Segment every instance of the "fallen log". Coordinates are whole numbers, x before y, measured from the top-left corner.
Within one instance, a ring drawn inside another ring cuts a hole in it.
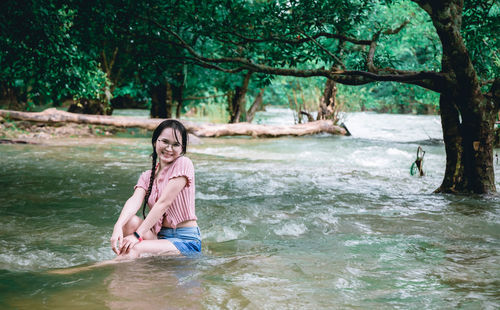
[[[197,136],[202,137],[213,137],[228,136],[243,135],[255,137],[268,137],[291,136],[301,136],[322,133],[326,133],[338,135],[345,135],[346,133],[345,129],[335,125],[330,121],[316,121],[303,124],[299,124],[287,126],[265,125],[245,123],[227,124],[208,124],[200,125],[196,128],[192,128],[192,133]]]
[[[17,139],[0,139],[0,144],[39,144],[39,143],[32,141]]]
[[[306,123],[287,126],[267,125],[245,123],[225,124],[198,124],[190,121],[180,120],[189,132],[199,137],[214,137],[243,135],[255,137],[301,136],[322,133],[327,133],[337,135],[346,135],[346,130],[340,126],[334,125],[332,121],[328,120],[315,121]],[[24,112],[8,110],[0,110],[0,116],[7,119],[20,120],[53,124],[56,123],[65,123],[69,122],[74,123],[100,125],[120,127],[124,128],[133,127],[144,128],[152,131],[164,119],[152,118],[154,119],[129,117],[123,116],[111,116],[80,114],[61,111],[54,108],[50,108],[42,112]]]
[[[86,124],[103,125],[119,127],[133,127],[144,128],[152,130],[163,120],[159,119],[153,119],[113,116],[99,115],[95,115],[72,113],[58,110],[54,108],[50,108],[40,112],[25,112],[9,110],[0,110],[0,116],[1,116],[7,119],[20,120],[52,124],[59,123],[75,123]]]

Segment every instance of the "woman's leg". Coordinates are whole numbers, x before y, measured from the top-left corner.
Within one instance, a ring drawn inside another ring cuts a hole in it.
[[[115,264],[120,262],[137,258],[148,255],[169,255],[173,256],[181,254],[177,248],[168,240],[144,240],[133,247],[128,253],[117,256],[115,259],[99,262],[89,266],[85,266],[52,270],[47,273],[54,274],[73,274],[78,272],[87,271],[93,269],[97,267],[101,267]]]
[[[181,254],[177,248],[168,240],[158,240],[156,235],[152,231],[148,231],[143,237],[143,241],[137,244],[127,253],[117,256],[115,259],[99,262],[89,266],[77,267],[52,270],[48,273],[57,274],[72,274],[78,272],[90,270],[94,268],[118,263],[123,260],[128,260],[147,255],[179,255]],[[141,225],[143,220],[137,216],[134,215],[123,227],[124,236],[131,235]]]
[[[137,258],[142,256],[153,255],[181,255],[180,251],[176,248],[174,244],[168,240],[160,240],[144,240],[136,245],[126,253],[118,256],[114,260],[132,259]]]
[[[123,227],[123,231],[124,237],[130,235],[132,235],[142,223],[143,219],[139,218],[138,216],[134,215]],[[157,237],[150,229],[147,233],[142,236],[143,239],[148,240],[155,240],[158,238]]]
[[[136,245],[127,253],[122,254],[116,257],[115,260],[132,259],[137,258],[146,255],[180,255],[179,251],[173,244],[173,243],[167,240],[158,240],[156,235],[150,230],[142,236],[144,240]],[[142,224],[143,220],[137,216],[134,215],[123,227],[124,236],[131,235]]]

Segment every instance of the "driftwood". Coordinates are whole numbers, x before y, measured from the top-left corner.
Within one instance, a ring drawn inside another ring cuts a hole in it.
[[[0,144],[39,144],[39,143],[32,141],[17,139],[0,139]]]
[[[267,125],[263,125],[246,123],[224,124],[198,124],[190,121],[180,120],[191,134],[201,137],[213,137],[243,135],[255,137],[301,136],[322,133],[326,133],[338,135],[346,135],[346,130],[340,126],[334,125],[332,121],[328,120],[317,121],[301,124],[287,126]],[[53,108],[40,112],[25,112],[6,110],[0,110],[0,116],[8,119],[47,123],[67,123],[67,122],[109,126],[122,127],[135,127],[153,130],[163,119],[155,119],[139,118],[120,116],[108,116],[80,114],[65,112]]]

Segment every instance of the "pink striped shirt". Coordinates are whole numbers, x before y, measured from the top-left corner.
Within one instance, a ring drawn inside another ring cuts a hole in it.
[[[189,220],[197,220],[195,213],[195,184],[194,167],[192,161],[188,158],[184,156],[180,156],[172,163],[165,167],[155,179],[153,185],[150,196],[148,200],[148,205],[150,209],[154,206],[170,179],[183,176],[187,179],[187,184],[180,192],[169,207],[161,219],[154,225],[154,230],[157,234],[160,230],[164,221],[167,227],[176,228],[179,223]],[[141,187],[147,191],[149,184],[151,174],[151,170],[147,170],[141,174],[137,183],[134,188]]]

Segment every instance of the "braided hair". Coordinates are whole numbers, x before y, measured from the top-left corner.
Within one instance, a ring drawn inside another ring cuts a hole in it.
[[[183,124],[177,120],[171,119],[167,119],[159,124],[156,128],[153,133],[152,139],[153,153],[151,154],[152,160],[151,174],[149,182],[148,188],[144,202],[142,211],[144,219],[146,216],[145,211],[152,189],[153,183],[155,178],[157,157],[158,157],[155,146],[158,138],[165,128],[172,128],[174,133],[175,138],[179,143],[179,138],[176,133],[180,133],[181,137],[181,141],[182,149],[181,155],[185,154],[187,150],[187,137],[188,139],[187,131]]]

